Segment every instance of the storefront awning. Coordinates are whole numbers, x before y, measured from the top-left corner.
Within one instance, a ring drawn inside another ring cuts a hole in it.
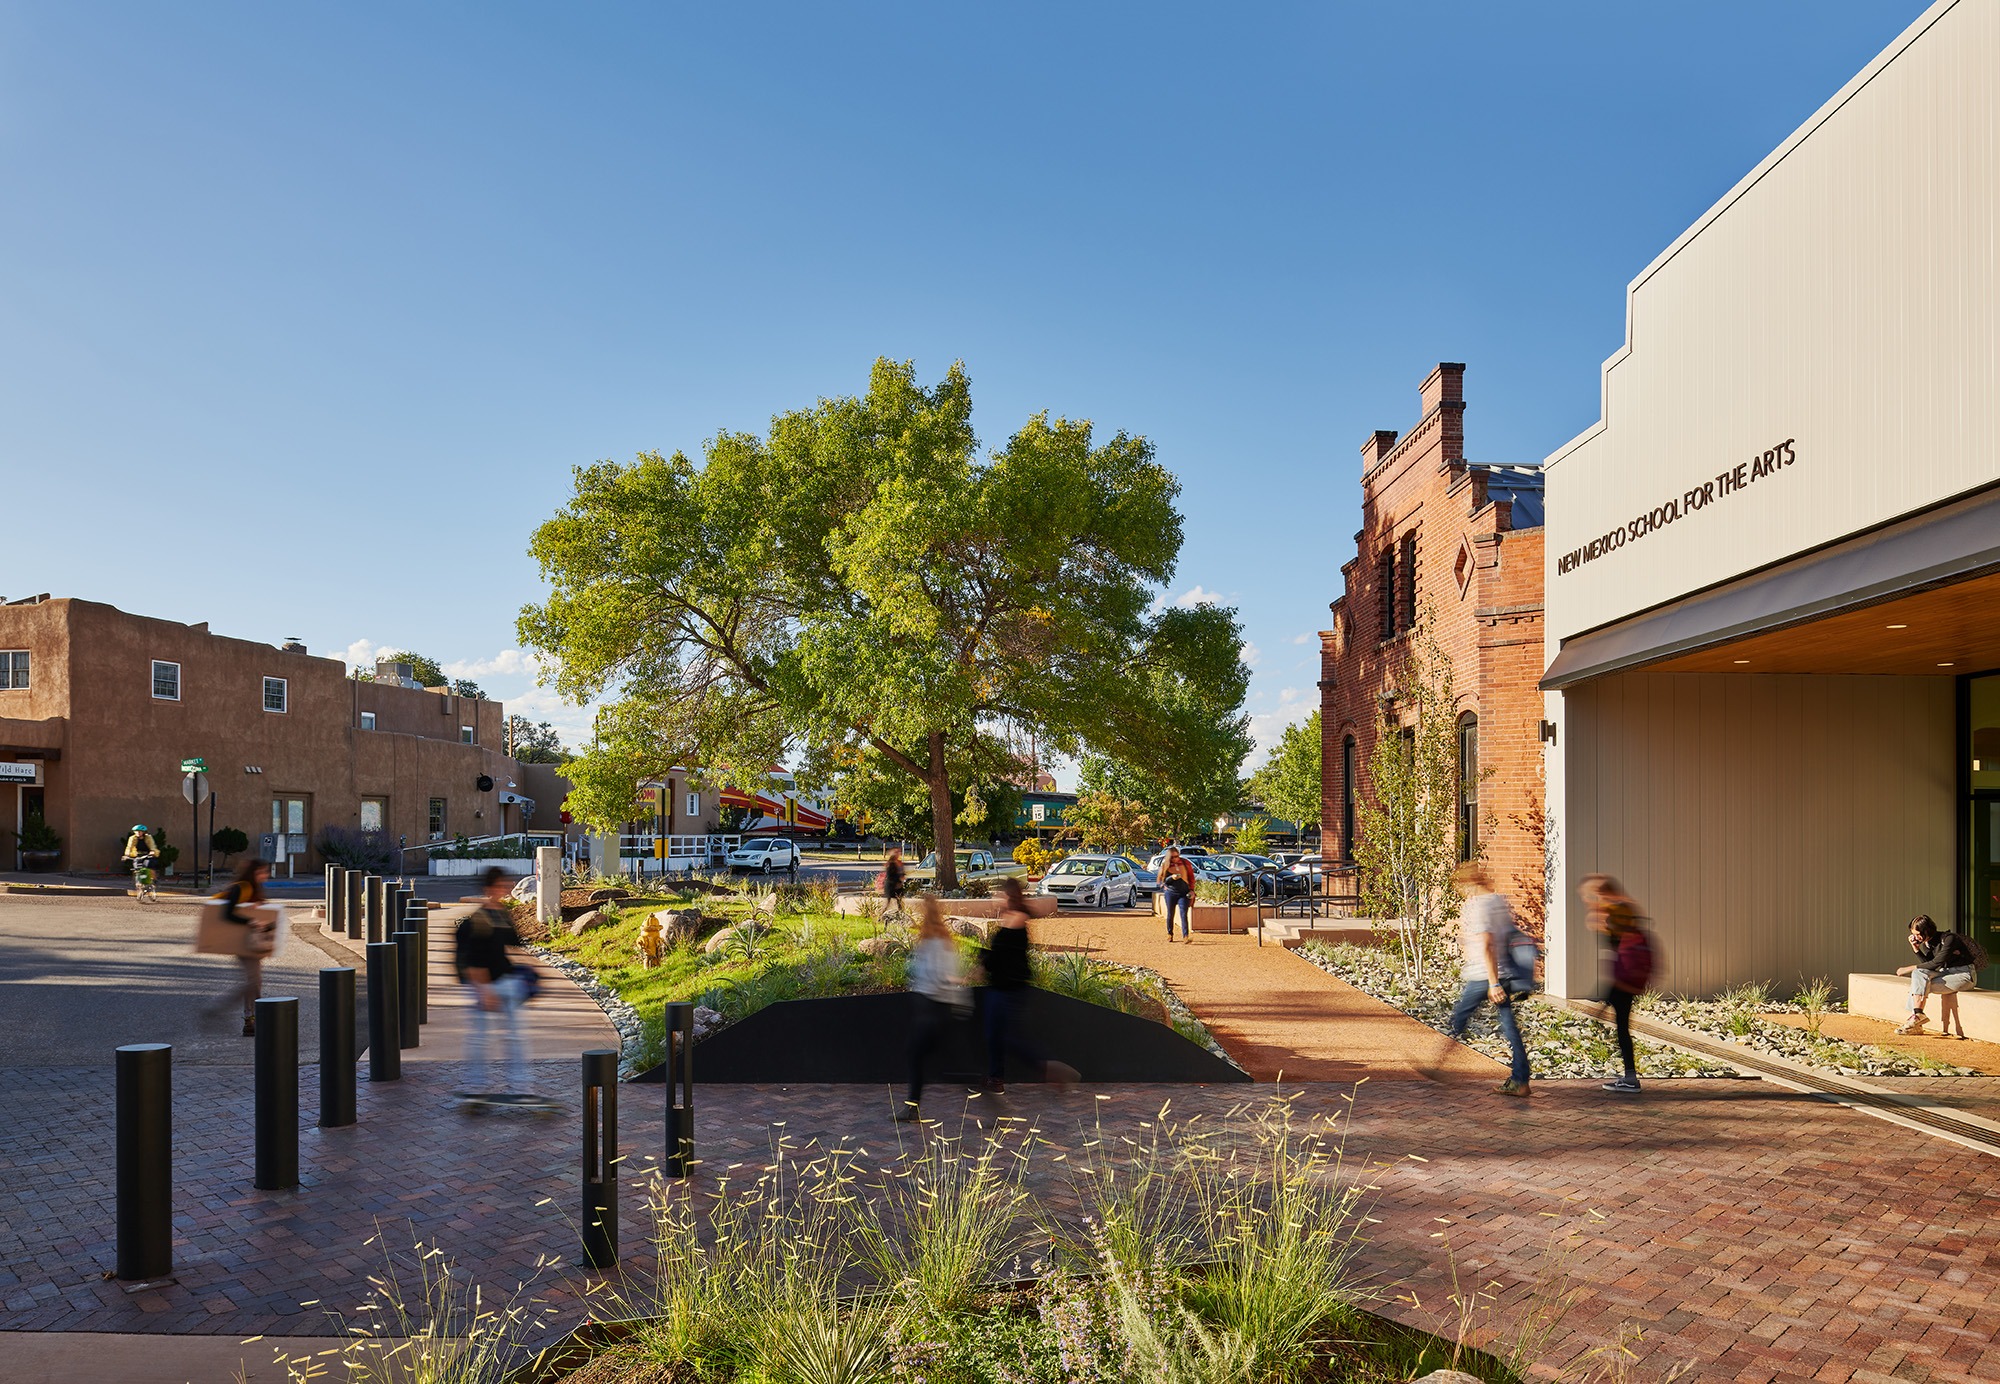
[[[1650,665],[1685,654],[2000,571],[2000,486],[1989,489],[1593,632],[1565,640],[1539,685],[1546,691],[1560,690],[1590,679]]]

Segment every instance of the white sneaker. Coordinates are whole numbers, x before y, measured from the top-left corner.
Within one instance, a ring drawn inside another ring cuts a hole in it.
[[[1915,1012],[1903,1024],[1894,1030],[1897,1035],[1920,1035],[1927,1025],[1927,1016],[1921,1012]]]

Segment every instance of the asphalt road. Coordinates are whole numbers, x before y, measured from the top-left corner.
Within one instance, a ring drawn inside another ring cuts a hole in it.
[[[122,898],[47,900],[0,893],[0,1061],[11,1066],[95,1066],[110,1071],[113,1049],[127,1043],[162,1042],[173,1044],[175,1064],[251,1065],[253,1041],[242,1036],[236,1010],[205,1022],[200,1011],[240,974],[232,958],[195,954],[191,948],[197,908],[187,901],[146,905]],[[300,1061],[311,1062],[316,1054],[318,970],[347,963],[330,957],[295,926],[283,951],[264,965],[263,995],[299,998]]]

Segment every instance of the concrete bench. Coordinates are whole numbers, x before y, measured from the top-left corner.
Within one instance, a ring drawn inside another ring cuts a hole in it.
[[[1848,1006],[1851,1013],[1902,1024],[1908,1013],[1909,978],[1893,974],[1853,973],[1848,976]],[[1970,989],[1957,993],[1955,999],[1967,1038],[2000,1043],[2000,991]],[[1948,997],[1934,990],[1924,1007],[1929,1020],[1925,1033],[1934,1035],[1942,1031],[1942,1004]]]

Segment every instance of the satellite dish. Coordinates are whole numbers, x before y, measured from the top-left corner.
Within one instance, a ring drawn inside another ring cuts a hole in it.
[[[476,789],[482,793],[491,791],[494,786],[494,780],[488,775],[480,774],[475,782]]]

